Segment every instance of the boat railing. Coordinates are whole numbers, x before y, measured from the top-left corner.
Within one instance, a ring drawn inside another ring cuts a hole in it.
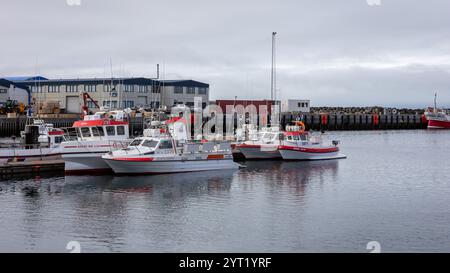
[[[183,150],[184,153],[201,153],[222,152],[231,152],[231,143],[229,142],[207,142],[203,143],[189,143],[184,145]]]
[[[29,144],[19,143],[15,143],[11,142],[13,143],[0,143],[0,149],[7,150],[24,150],[33,149],[46,148],[50,148],[50,145],[47,143]]]

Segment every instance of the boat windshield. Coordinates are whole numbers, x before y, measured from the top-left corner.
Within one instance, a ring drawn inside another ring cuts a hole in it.
[[[264,135],[263,133],[262,140],[265,141],[271,141],[273,139],[274,135],[270,133],[265,133]]]
[[[129,145],[130,146],[139,146],[141,144],[142,140],[140,139],[136,139],[132,141]]]
[[[142,143],[142,147],[143,146],[151,148],[155,148],[159,142],[160,141],[150,140],[146,140]]]

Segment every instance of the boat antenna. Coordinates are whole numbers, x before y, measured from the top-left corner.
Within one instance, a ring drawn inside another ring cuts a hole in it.
[[[277,93],[276,95],[277,90],[277,86],[276,67],[276,40],[277,32],[272,32],[272,63],[271,82],[271,97],[272,103],[276,106],[278,106],[277,99]],[[280,125],[281,121],[281,113],[279,113],[278,127]]]
[[[437,92],[435,93],[434,104],[434,111],[436,114],[437,110]]]
[[[110,90],[109,95],[109,99],[110,97],[109,104],[110,110],[114,110],[112,108],[112,93],[114,84],[113,83],[113,66],[112,59],[110,56],[110,63],[111,79],[111,86],[109,92]]]

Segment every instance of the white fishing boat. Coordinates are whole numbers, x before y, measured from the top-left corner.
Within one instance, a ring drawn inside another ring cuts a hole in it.
[[[95,174],[112,173],[111,168],[102,160],[101,156],[106,153],[114,150],[126,147],[133,140],[129,138],[129,124],[127,114],[123,111],[103,111],[90,115],[86,115],[83,120],[75,122],[71,128],[65,128],[65,140],[61,145],[60,149],[62,157],[65,162],[65,173],[69,175],[86,174]]]
[[[64,133],[62,130],[54,128],[52,124],[46,123],[42,120],[36,119],[32,123],[25,126],[25,131],[21,132],[21,137],[18,141],[15,139],[7,143],[2,143],[0,150],[0,164],[4,164],[10,162],[33,161],[38,160],[54,160],[61,159],[60,144],[64,139]]]
[[[279,153],[284,160],[320,160],[339,159],[346,158],[346,156],[340,153],[340,150],[338,146],[339,141],[333,141],[328,144],[324,143],[322,137],[318,136],[312,136],[309,132],[305,132],[303,123],[299,122],[297,125],[291,126],[287,126],[282,143],[278,148]]]
[[[166,128],[158,128],[146,129],[143,137],[136,138],[126,149],[122,149],[110,152],[102,156],[104,160],[113,170],[117,174],[155,174],[206,171],[215,170],[236,169],[240,166],[233,161],[230,142],[218,142],[214,141],[208,142],[202,141],[196,142],[187,140],[186,128],[184,123],[172,120],[165,123]]]
[[[253,135],[253,139],[245,141],[241,143],[236,144],[235,147],[244,155],[246,159],[273,159],[282,158],[278,150],[278,146],[281,144],[281,140],[283,137],[283,133],[277,125],[276,127],[272,127],[264,128],[258,133]]]

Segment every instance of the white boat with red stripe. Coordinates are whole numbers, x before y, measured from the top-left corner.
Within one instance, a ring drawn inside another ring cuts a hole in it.
[[[278,149],[281,155],[284,160],[321,160],[342,159],[347,157],[339,152],[340,150],[338,146],[339,141],[332,141],[332,143],[328,144],[323,143],[322,137],[317,136],[313,136],[308,132],[304,131],[304,127],[300,126],[288,126],[287,131],[284,135],[284,139]]]
[[[127,115],[124,111],[106,111],[102,112],[98,112],[93,115],[86,115],[83,120],[75,122],[71,128],[64,128],[66,141],[61,144],[61,149],[62,157],[65,162],[65,173],[68,175],[74,175],[99,174],[112,173],[112,169],[100,158],[106,153],[118,149],[126,147],[133,140],[129,138],[129,125]]]
[[[262,130],[262,131],[255,135],[254,139],[246,141],[245,142],[236,144],[235,147],[244,155],[246,159],[252,160],[257,159],[280,159],[281,157],[277,147],[281,144],[280,140],[282,139],[283,133],[278,127],[269,127]]]
[[[121,175],[138,175],[206,171],[232,169],[238,169],[239,165],[233,161],[230,142],[189,142],[184,139],[175,137],[163,130],[152,129],[144,131],[146,136],[135,139],[127,148],[114,151],[104,155],[103,160],[113,169],[114,173]],[[171,132],[179,132],[183,125]]]
[[[18,140],[14,139],[9,142],[1,144],[0,153],[0,164],[5,164],[9,162],[37,161],[40,160],[54,160],[61,159],[60,143],[64,140],[64,131],[53,127],[53,124],[46,123],[42,120],[36,118],[32,123],[25,126],[25,131],[21,132],[21,138]]]

